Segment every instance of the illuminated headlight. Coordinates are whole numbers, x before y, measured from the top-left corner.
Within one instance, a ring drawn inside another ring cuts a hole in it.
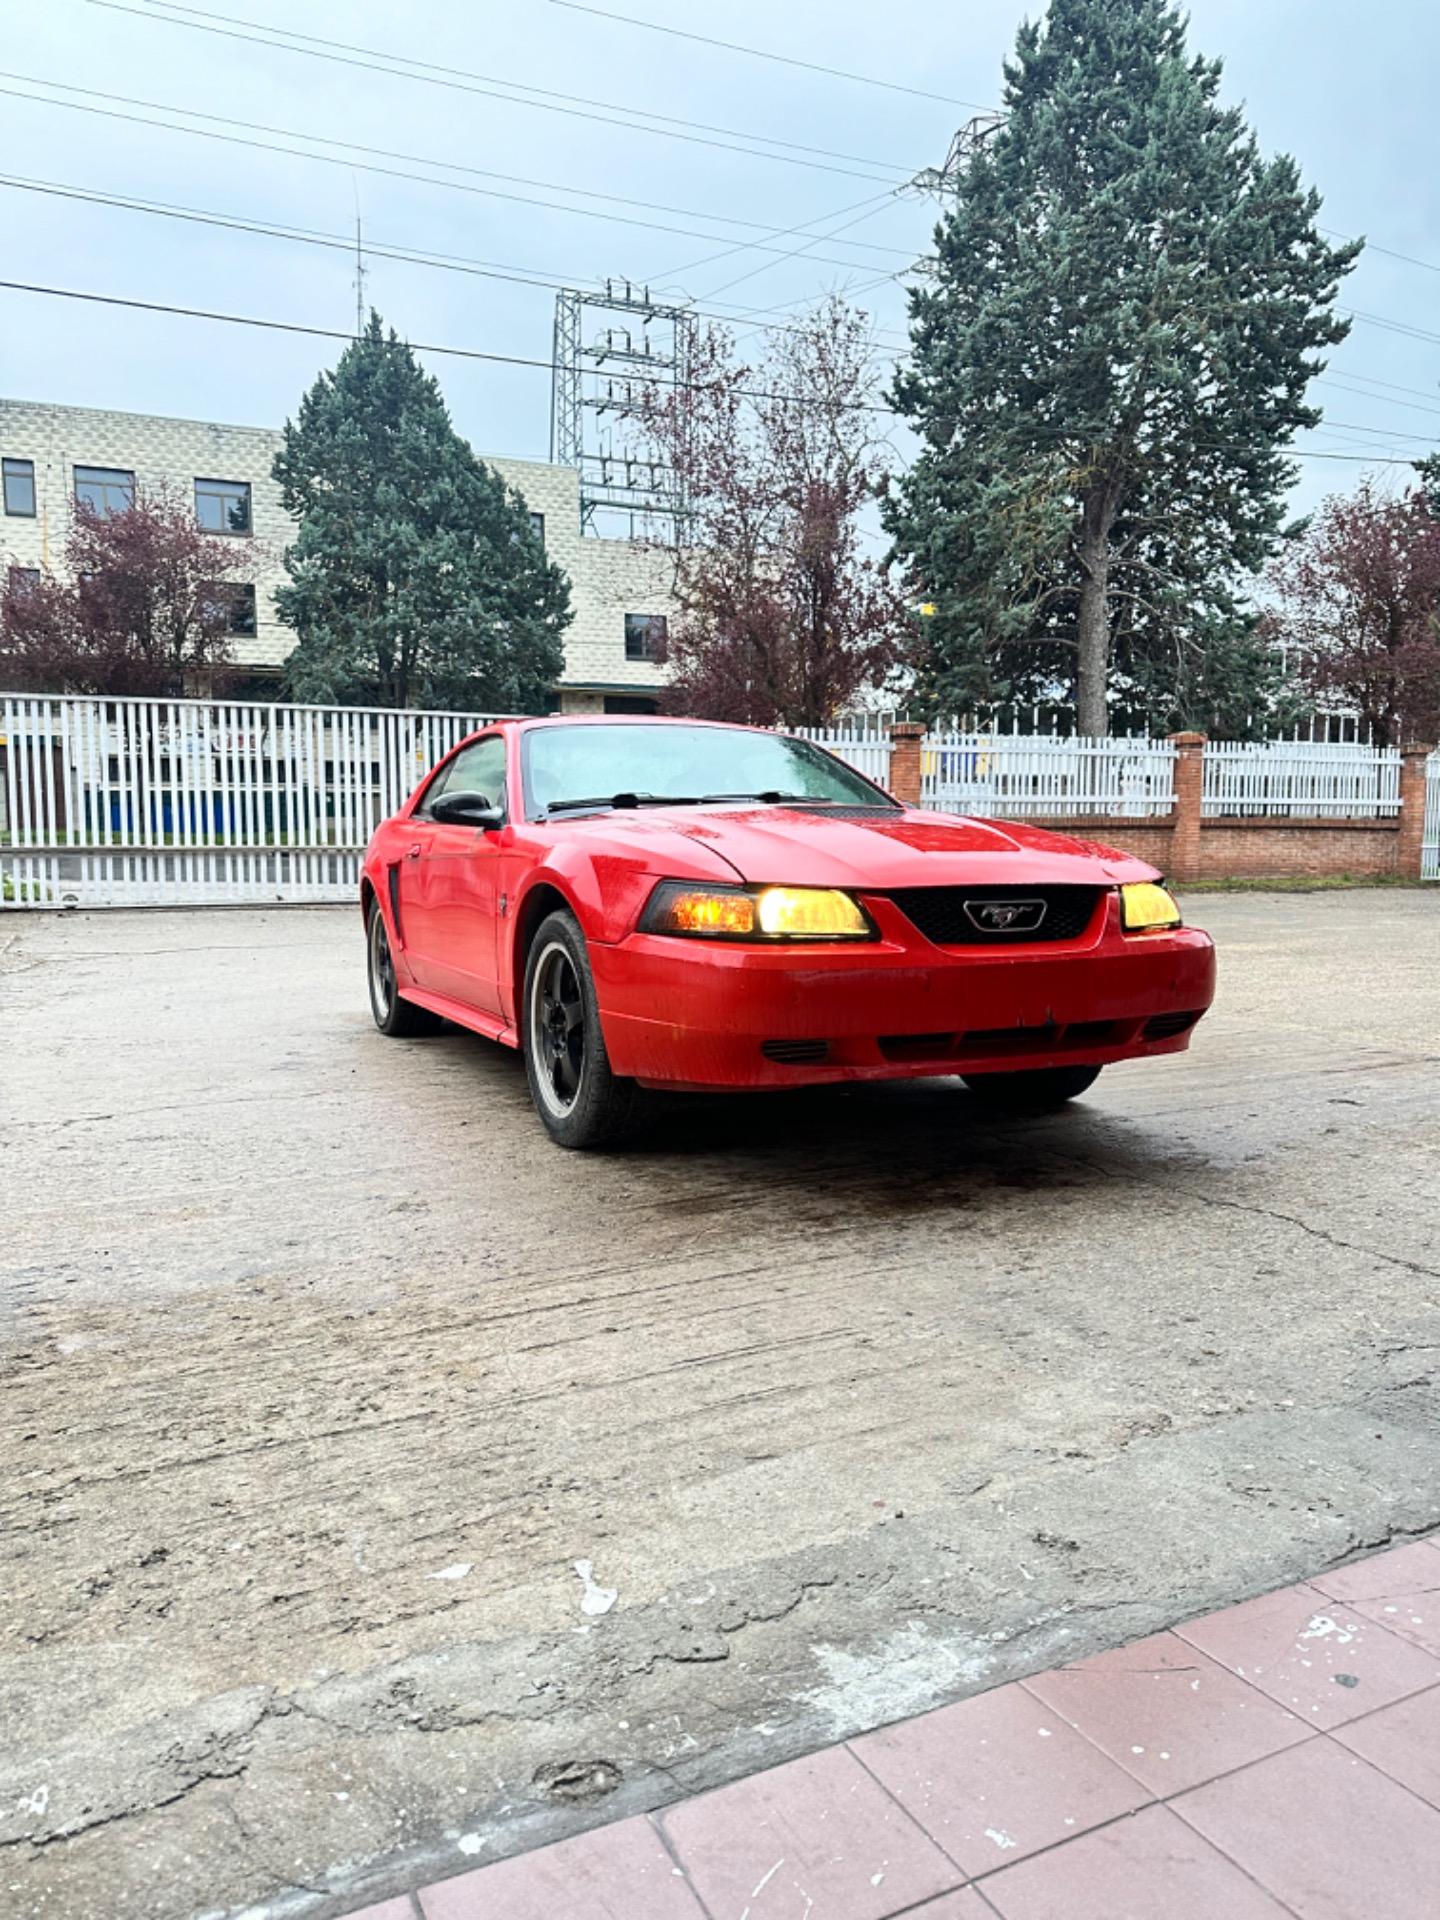
[[[1177,928],[1183,923],[1180,908],[1168,889],[1157,883],[1134,883],[1120,886],[1122,925],[1124,931],[1130,933]]]
[[[858,904],[846,893],[830,889],[778,886],[752,887],[700,886],[667,880],[656,887],[640,919],[640,931],[720,940],[832,942],[875,939],[876,929]]]

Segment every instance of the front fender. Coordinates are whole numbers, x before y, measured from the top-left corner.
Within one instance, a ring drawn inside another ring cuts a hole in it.
[[[507,1015],[515,1024],[529,936],[557,899],[573,913],[588,944],[613,945],[631,934],[658,879],[733,880],[733,871],[715,855],[676,834],[663,849],[581,837],[540,847],[527,844],[523,831],[516,831],[511,845],[503,851],[506,862],[501,885],[508,898],[500,929],[499,965]]]

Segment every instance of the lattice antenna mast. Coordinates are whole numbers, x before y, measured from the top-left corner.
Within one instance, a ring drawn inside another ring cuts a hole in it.
[[[632,537],[639,522],[659,517],[679,519],[687,509],[674,470],[649,456],[626,423],[640,394],[655,381],[683,384],[690,376],[696,319],[690,308],[653,300],[649,288],[623,280],[607,280],[603,292],[566,289],[557,293],[552,364],[551,459],[579,471],[582,531],[594,534],[619,517]]]
[[[365,324],[365,285],[367,274],[363,252],[363,233],[358,184],[352,175],[352,185],[355,197],[355,269],[354,278],[356,322],[355,333],[357,340],[363,335]]]
[[[364,317],[366,268],[364,262],[361,218],[357,213],[356,223],[355,283],[356,299],[356,338],[360,337],[364,330]]]

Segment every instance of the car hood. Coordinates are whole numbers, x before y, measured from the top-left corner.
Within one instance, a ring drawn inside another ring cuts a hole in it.
[[[718,858],[746,882],[830,886],[859,891],[942,885],[1075,884],[1108,885],[1154,877],[1156,870],[1143,860],[1107,845],[1074,839],[1028,825],[912,810],[889,813],[767,806],[657,809],[609,814],[574,823],[581,830],[624,841],[628,851],[646,841],[657,873],[665,870],[664,848],[678,834]]]

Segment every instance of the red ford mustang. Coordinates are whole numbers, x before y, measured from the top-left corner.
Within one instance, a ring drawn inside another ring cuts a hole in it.
[[[910,810],[814,744],[770,732],[675,719],[554,718],[499,722],[459,746],[372,838],[361,881],[372,1011],[382,1033],[411,1036],[445,1018],[524,1052],[534,1105],[556,1143],[584,1149],[617,1140],[633,1125],[647,1089],[714,1091],[949,1074],[994,1102],[1036,1110],[1082,1094],[1106,1062],[1181,1051],[1214,995],[1214,952],[1208,936],[1186,927],[1154,868],[1120,851],[1027,827]]]

